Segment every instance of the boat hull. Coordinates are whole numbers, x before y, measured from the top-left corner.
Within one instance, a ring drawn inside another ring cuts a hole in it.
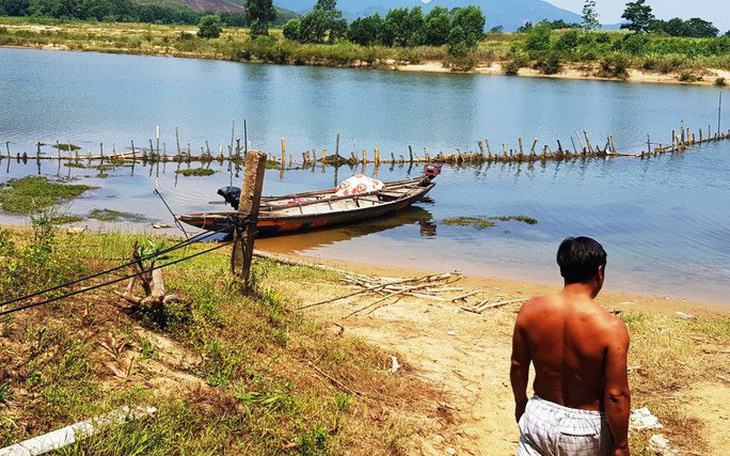
[[[257,224],[257,236],[262,237],[274,236],[284,234],[302,232],[373,219],[389,215],[406,209],[416,202],[424,198],[435,184],[429,183],[406,197],[376,205],[328,213],[281,216],[274,214],[262,214],[259,218]],[[237,217],[237,212],[200,213],[180,216],[179,220],[187,224],[210,231],[233,232],[231,221]]]

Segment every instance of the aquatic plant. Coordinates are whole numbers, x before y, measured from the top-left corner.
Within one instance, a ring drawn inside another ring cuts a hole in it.
[[[88,218],[105,222],[122,221],[136,222],[140,223],[148,220],[147,218],[139,214],[118,211],[104,208],[106,209],[94,209],[88,216]]]
[[[82,147],[69,143],[59,143],[57,144],[53,144],[52,147],[65,151],[74,151],[82,149],[80,148]]]
[[[479,230],[487,228],[496,226],[496,224],[491,220],[487,218],[477,217],[456,217],[458,218],[443,219],[441,223],[448,226],[471,226]]]
[[[199,168],[194,168],[178,170],[175,173],[180,174],[186,177],[195,176],[209,176],[215,174],[216,172],[215,170],[208,168]]]
[[[512,216],[502,216],[494,217],[491,219],[502,221],[517,221],[525,223],[530,225],[534,225],[538,223],[538,220],[524,215],[516,215]]]
[[[67,184],[49,181],[46,177],[29,176],[23,178],[10,180],[0,191],[0,206],[7,212],[28,214],[54,206],[60,203],[77,197],[85,192],[97,188],[92,186],[77,184]]]
[[[525,223],[530,225],[534,225],[538,223],[537,219],[522,215],[515,215],[511,216],[478,217],[460,217],[445,219],[440,222],[443,224],[449,226],[470,226],[480,230],[487,228],[493,227],[497,225],[496,221],[508,222],[509,221],[516,221]]]
[[[64,214],[53,216],[50,222],[55,225],[62,225],[74,223],[79,222],[84,220],[84,218],[80,216],[74,215]]]

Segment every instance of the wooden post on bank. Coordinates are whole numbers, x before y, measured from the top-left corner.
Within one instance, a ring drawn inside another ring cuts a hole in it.
[[[233,250],[231,258],[231,271],[238,277],[246,292],[250,287],[250,273],[256,228],[256,221],[258,217],[267,156],[264,152],[250,151],[246,155],[244,166],[244,172],[239,203],[238,215],[240,220],[250,222],[244,226],[240,232],[236,231]]]

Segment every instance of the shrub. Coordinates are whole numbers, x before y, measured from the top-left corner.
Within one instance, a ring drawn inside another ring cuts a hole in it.
[[[636,55],[644,53],[649,43],[649,39],[643,34],[630,34],[620,43],[621,49],[628,53]]]
[[[595,42],[601,44],[607,44],[611,42],[611,38],[609,34],[605,32],[600,32],[595,34]]]
[[[504,67],[504,72],[506,75],[515,76],[519,74],[519,70],[521,67],[518,61],[519,60],[514,59],[507,62],[507,63]]]
[[[687,59],[685,56],[674,54],[659,57],[656,62],[657,70],[663,73],[669,73],[677,71],[686,67],[687,65]]]
[[[723,77],[717,77],[715,81],[715,85],[721,87],[725,87],[727,84],[727,82],[725,78]]]
[[[445,61],[446,66],[448,66],[452,71],[463,72],[471,71],[477,65],[477,61],[473,53],[466,53],[468,54],[457,56],[448,56]]]
[[[606,57],[601,61],[601,67],[597,74],[597,76],[608,78],[618,78],[622,79],[628,77],[628,73],[627,69],[629,65],[628,59],[624,56],[620,54],[614,54],[614,55]]]
[[[549,49],[550,45],[550,38],[552,31],[552,29],[549,24],[543,23],[539,23],[530,30],[525,41],[524,49],[528,51],[545,51]]]
[[[222,29],[221,22],[219,16],[215,15],[207,15],[200,18],[198,35],[199,37],[208,39],[211,38],[217,38],[221,35]]]
[[[549,54],[539,57],[535,63],[534,68],[538,70],[543,74],[547,75],[551,75],[556,74],[560,72],[562,67],[560,57],[555,53],[549,53]]]
[[[678,79],[682,82],[686,82],[690,83],[699,81],[703,80],[703,78],[691,72],[685,72],[681,73]]]
[[[553,49],[560,51],[573,51],[578,47],[580,35],[578,31],[574,30],[570,30],[561,35],[555,43]]]
[[[297,41],[300,39],[301,27],[301,21],[298,19],[290,19],[284,26],[282,30],[284,38],[291,40]]]

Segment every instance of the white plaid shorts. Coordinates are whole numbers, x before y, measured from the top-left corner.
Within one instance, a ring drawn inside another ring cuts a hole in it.
[[[536,396],[528,402],[525,412],[519,421],[520,437],[517,456],[599,456],[609,455],[612,449],[612,444],[607,421],[604,414],[597,411],[593,411],[574,409],[559,405]]]

